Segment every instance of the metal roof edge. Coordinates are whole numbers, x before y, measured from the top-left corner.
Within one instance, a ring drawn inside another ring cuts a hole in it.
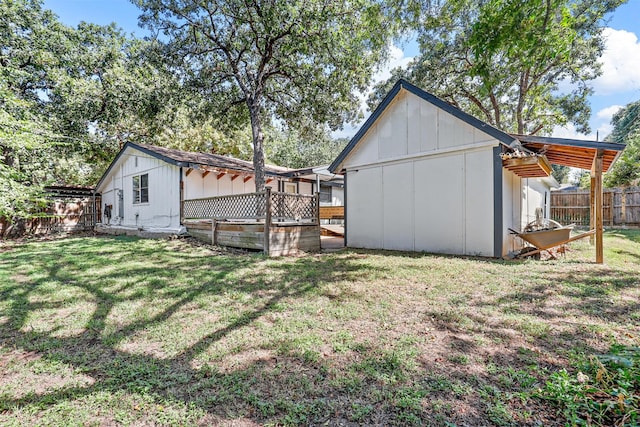
[[[404,80],[401,80],[403,87],[408,91],[428,102],[453,115],[466,123],[495,138],[500,142],[506,145],[512,144],[514,138],[509,134],[469,114],[426,91]]]
[[[387,94],[381,103],[377,107],[342,151],[330,165],[329,164],[328,170],[333,173],[339,172],[338,168],[377,119],[400,91],[404,80],[400,79]]]
[[[540,136],[526,135],[510,134],[513,138],[517,139],[526,144],[527,142],[534,143],[549,143],[557,145],[573,146],[577,147],[599,149],[613,150],[622,152],[625,148],[627,144],[622,144],[602,141],[586,140]]]

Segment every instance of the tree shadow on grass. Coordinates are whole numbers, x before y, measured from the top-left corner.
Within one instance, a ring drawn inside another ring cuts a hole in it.
[[[342,329],[342,348],[326,353],[314,347],[314,334],[306,335],[305,313],[319,319],[313,331],[323,330],[322,318],[316,311],[367,297],[350,288],[352,284],[383,276],[387,280],[397,273],[393,268],[367,262],[367,256],[380,252],[357,251],[279,260],[255,256],[182,249],[159,242],[126,239],[83,239],[64,241],[31,250],[18,250],[0,259],[15,283],[0,286],[0,296],[5,303],[0,331],[1,352],[32,352],[53,366],[61,364],[92,379],[82,384],[66,383],[40,391],[0,395],[0,416],[34,411],[36,421],[48,411],[76,405],[92,407],[90,413],[76,423],[92,422],[142,424],[216,424],[242,419],[245,423],[359,425],[415,424],[438,425],[562,425],[564,421],[553,419],[553,407],[538,407],[536,416],[512,415],[513,409],[527,412],[513,395],[540,385],[525,372],[540,357],[527,349],[533,345],[545,346],[549,353],[556,356],[566,347],[552,348],[553,339],[571,340],[560,331],[533,336],[533,343],[514,337],[513,329],[485,317],[482,304],[471,301],[466,309],[442,314],[424,310],[425,323],[436,328],[443,345],[436,355],[427,338],[411,333],[409,338],[380,331],[381,341],[356,342]],[[540,308],[554,296],[538,286],[530,295],[517,291],[484,302],[499,310],[503,305],[526,316],[551,316]],[[60,312],[85,301],[90,310],[79,332],[65,333],[66,317],[49,326],[34,323],[41,310]],[[442,262],[445,270],[449,259],[465,268],[504,266],[507,270],[522,268],[522,264],[480,259],[468,266],[465,259],[424,254],[384,253],[389,257]],[[586,273],[561,273],[551,281],[583,284],[563,287],[572,300],[587,295],[604,299]],[[632,286],[626,274],[609,271],[601,275],[619,290]],[[474,339],[484,333],[500,342],[491,349]],[[104,407],[90,405],[102,394],[116,396]],[[114,417],[116,401],[124,401],[125,422]],[[283,333],[262,342],[260,335],[282,328]],[[255,339],[250,348],[237,336],[242,332]],[[182,413],[168,419],[169,406],[183,408]],[[227,352],[215,353],[216,346],[225,346]],[[308,340],[299,348],[295,348],[296,340]],[[286,308],[293,304],[300,306],[296,311]],[[411,269],[423,264],[410,262]],[[303,302],[314,300],[307,309]],[[122,315],[123,307],[133,310]],[[171,340],[173,347],[162,348]],[[153,336],[154,331],[167,336]]]
[[[311,256],[282,262],[257,256],[220,255],[207,259],[207,255],[191,256],[163,249],[163,256],[154,261],[157,249],[133,240],[124,240],[125,247],[113,247],[113,241],[71,240],[50,245],[35,251],[15,251],[0,264],[20,275],[22,282],[1,287],[1,296],[6,305],[4,322],[0,324],[0,342],[5,351],[35,352],[41,359],[54,363],[63,363],[92,378],[92,384],[61,386],[45,392],[26,392],[17,397],[4,394],[0,397],[0,412],[17,411],[28,406],[42,409],[65,401],[74,402],[102,392],[118,395],[125,393],[155,396],[165,402],[182,402],[186,408],[194,405],[204,411],[210,419],[247,417],[261,422],[281,416],[300,417],[301,422],[308,417],[307,410],[328,419],[329,404],[317,397],[304,397],[306,384],[301,389],[298,372],[308,372],[310,376],[323,375],[321,364],[302,360],[296,356],[280,356],[280,361],[257,359],[241,370],[221,373],[210,363],[194,368],[194,361],[214,344],[270,313],[277,312],[282,302],[322,294],[318,281],[328,284],[367,277],[367,265],[353,263],[350,255],[335,257]],[[199,335],[196,340],[168,357],[123,351],[120,344],[155,327],[169,322],[188,306],[208,299],[227,298],[230,292],[245,298],[247,302],[235,305],[215,330]],[[63,310],[73,302],[84,300],[94,307],[81,333],[59,335],[60,326],[53,325],[43,329],[33,328],[31,323],[40,310]],[[151,314],[118,324],[113,318],[115,311],[124,304],[151,303],[159,295],[170,301],[157,301],[163,306]],[[131,250],[147,258],[146,262],[128,261],[126,253]],[[63,287],[72,296],[56,294],[52,287]],[[260,271],[266,267],[269,273],[265,276]]]

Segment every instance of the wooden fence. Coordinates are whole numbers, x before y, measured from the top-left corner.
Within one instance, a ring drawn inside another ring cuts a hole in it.
[[[96,220],[101,217],[99,196],[95,206],[92,198],[73,199],[65,198],[52,200],[49,206],[42,212],[31,218],[8,221],[4,219],[0,219],[0,238],[10,238],[34,234],[48,234],[58,232],[71,232],[92,230],[95,224]]]
[[[183,222],[190,234],[201,240],[225,246],[262,250],[269,255],[275,256],[291,254],[301,251],[315,251],[320,249],[319,202],[318,195],[313,196],[267,191],[263,192],[221,196],[201,199],[185,200],[182,205]]]
[[[640,187],[605,189],[603,193],[603,225],[608,226],[640,226]],[[590,220],[590,193],[588,189],[568,192],[551,192],[551,218],[563,224],[573,224],[584,226],[589,226]]]
[[[319,216],[322,221],[322,219],[331,220],[335,220],[344,219],[344,206],[320,206]]]

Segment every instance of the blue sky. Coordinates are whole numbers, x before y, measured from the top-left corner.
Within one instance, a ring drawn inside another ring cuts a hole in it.
[[[631,0],[626,4],[621,6],[610,17],[605,30],[606,46],[602,59],[604,72],[602,76],[592,82],[595,93],[590,99],[592,110],[591,126],[593,132],[589,135],[578,135],[573,127],[556,129],[555,136],[585,139],[595,139],[597,131],[600,139],[604,138],[611,130],[609,123],[612,115],[621,107],[633,101],[640,100],[640,0]],[[53,10],[64,24],[75,26],[82,21],[104,24],[114,22],[126,31],[142,38],[149,33],[138,26],[139,9],[128,0],[44,0],[44,7]],[[407,64],[416,53],[415,42],[402,48],[393,46],[391,60],[385,69],[376,74],[378,79],[387,77],[389,69]],[[349,127],[336,135],[343,136],[352,136],[358,128]]]

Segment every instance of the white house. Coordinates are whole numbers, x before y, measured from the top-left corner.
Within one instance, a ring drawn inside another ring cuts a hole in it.
[[[441,253],[502,257],[519,248],[521,242],[509,232],[509,228],[520,230],[535,218],[536,208],[542,208],[545,215],[549,216],[550,188],[558,184],[549,176],[551,169],[550,162],[572,166],[590,168],[594,153],[601,149],[604,153],[604,171],[608,168],[622,149],[617,144],[512,135],[500,131],[401,79],[393,88],[329,168],[332,173],[343,173],[345,178],[346,244],[350,247],[418,251]]]
[[[196,153],[143,144],[126,143],[100,179],[94,191],[101,196],[102,222],[97,229],[104,232],[142,234],[171,234],[184,232],[181,216],[181,201],[187,200],[234,194],[255,192],[254,171],[252,163],[229,157],[206,153]],[[314,194],[317,190],[317,180],[299,176],[298,171],[277,166],[265,165],[266,183],[275,191],[305,194]],[[328,177],[322,177],[321,182]]]
[[[319,188],[320,198],[320,206],[344,206],[344,177],[340,174],[331,173],[328,169],[329,165],[324,165],[315,167],[292,170],[287,173],[288,176],[309,181],[314,181],[316,185],[314,189]]]

